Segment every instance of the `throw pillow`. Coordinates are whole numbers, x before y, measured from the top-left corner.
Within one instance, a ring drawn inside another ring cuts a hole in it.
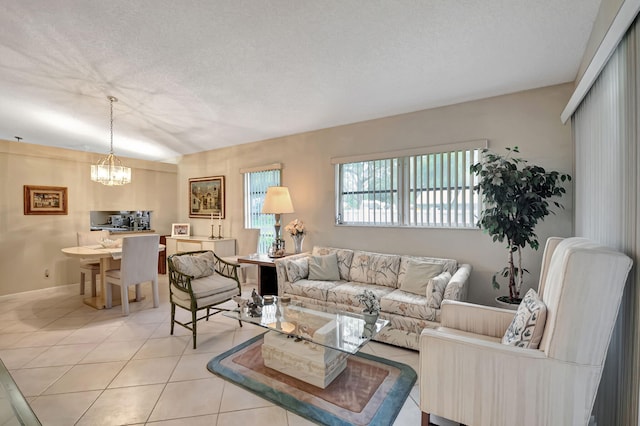
[[[435,264],[433,263],[412,261],[408,263],[404,279],[401,284],[400,289],[403,291],[410,292],[415,294],[424,295],[429,281],[432,278],[438,275],[442,272],[443,268],[441,264]]]
[[[545,325],[547,309],[544,303],[539,297],[537,293],[534,289],[530,289],[521,302],[511,323],[502,339],[503,344],[511,345],[526,348],[537,349],[541,340]]]
[[[341,280],[338,267],[337,257],[335,253],[323,256],[312,256],[309,260],[309,279],[312,280],[335,281]]]
[[[451,275],[449,271],[445,271],[434,277],[428,280],[426,289],[427,305],[432,308],[436,309],[440,309],[441,303],[444,297],[445,288],[451,279]]]
[[[213,252],[207,252],[195,255],[181,255],[173,257],[172,259],[174,266],[178,272],[191,276],[197,279],[206,276],[212,275],[215,271],[215,258]]]
[[[293,283],[299,280],[308,276],[309,272],[309,262],[307,256],[299,259],[291,260],[286,261],[285,266],[287,272],[288,280]]]

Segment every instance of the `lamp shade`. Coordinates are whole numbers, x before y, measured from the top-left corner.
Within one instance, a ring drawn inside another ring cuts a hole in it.
[[[268,187],[264,202],[262,209],[262,213],[271,214],[293,213],[294,211],[288,189],[287,187]]]

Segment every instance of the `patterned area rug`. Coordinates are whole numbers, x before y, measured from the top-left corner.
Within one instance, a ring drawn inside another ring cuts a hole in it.
[[[348,358],[346,369],[325,389],[308,384],[264,366],[261,350],[264,335],[260,335],[212,359],[207,366],[210,371],[252,392],[301,416],[317,423],[329,425],[392,425],[417,379],[415,371],[410,366],[363,353],[359,353]]]

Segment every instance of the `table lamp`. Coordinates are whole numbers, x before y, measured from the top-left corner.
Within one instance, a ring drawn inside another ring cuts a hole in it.
[[[288,189],[287,187],[268,187],[262,209],[262,213],[267,214],[275,214],[275,240],[269,254],[270,257],[282,257],[285,252],[284,248],[285,244],[284,240],[280,238],[280,216],[284,213],[293,213],[294,211]]]

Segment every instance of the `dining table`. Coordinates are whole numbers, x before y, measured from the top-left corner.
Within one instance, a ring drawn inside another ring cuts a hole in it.
[[[97,309],[104,309],[106,305],[104,298],[106,291],[105,287],[106,273],[110,265],[111,260],[118,260],[122,258],[122,247],[104,247],[99,244],[94,245],[78,246],[63,248],[60,250],[67,256],[87,260],[99,260],[100,266],[100,293],[93,297],[87,297],[83,299],[84,303]],[[165,250],[165,244],[159,244],[158,251],[160,252]]]

